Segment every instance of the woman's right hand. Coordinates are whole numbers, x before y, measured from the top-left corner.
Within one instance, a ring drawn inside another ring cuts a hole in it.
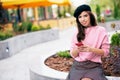
[[[90,47],[86,45],[83,45],[78,47],[79,52],[89,52],[91,48],[92,47]]]
[[[78,47],[76,45],[72,50],[71,52],[72,56],[77,57],[78,56],[80,51]]]

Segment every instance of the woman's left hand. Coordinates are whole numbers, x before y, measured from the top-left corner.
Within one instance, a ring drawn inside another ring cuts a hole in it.
[[[87,46],[88,45],[84,45],[79,47],[78,47],[81,52],[90,52],[91,47]]]

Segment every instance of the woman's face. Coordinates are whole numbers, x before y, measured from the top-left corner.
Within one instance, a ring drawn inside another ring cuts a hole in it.
[[[78,17],[78,19],[81,24],[82,25],[86,27],[87,27],[91,26],[90,22],[90,18],[89,14],[85,11],[83,11]]]

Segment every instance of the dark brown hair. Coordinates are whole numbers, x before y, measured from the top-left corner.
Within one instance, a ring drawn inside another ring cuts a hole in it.
[[[88,28],[83,26],[82,26],[78,19],[79,18],[76,18],[77,26],[78,30],[77,39],[80,43],[82,39],[83,41],[85,38],[85,28]],[[97,24],[94,14],[90,11],[85,11],[89,14],[90,18],[90,23],[92,27],[95,27]]]

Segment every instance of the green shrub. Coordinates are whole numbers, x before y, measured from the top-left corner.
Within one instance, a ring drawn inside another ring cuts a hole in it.
[[[4,40],[5,38],[5,33],[1,32],[0,33],[0,41]]]
[[[44,30],[49,29],[51,28],[49,24],[46,26],[47,27],[40,25],[39,28],[40,26],[40,30]]]
[[[4,34],[6,34],[6,38],[9,38],[14,36],[13,32],[9,31],[8,31]]]
[[[40,30],[45,30],[45,27],[41,25],[39,25]]]
[[[0,31],[0,41],[7,39],[14,36],[14,34],[13,33],[9,31],[3,32]]]
[[[48,24],[46,28],[47,29],[51,29],[51,26]]]
[[[27,32],[27,26],[28,26],[27,22],[21,22],[23,23],[19,26],[19,30],[17,31],[22,32],[24,33],[26,30]]]
[[[4,29],[3,28],[0,24],[0,31]]]
[[[27,22],[27,32],[30,32],[32,28],[32,24],[33,26],[32,22]]]
[[[18,23],[14,23],[12,26],[14,32],[18,32],[19,31],[19,27]]]
[[[114,18],[117,19],[119,15],[118,11],[119,13],[119,9],[115,1],[114,1],[113,5],[114,3]]]
[[[71,56],[68,50],[64,50],[66,51],[61,51],[57,52],[57,55],[61,57],[70,58],[71,58]]]
[[[111,45],[116,46],[120,46],[120,33],[116,33],[112,35],[111,40]]]
[[[113,34],[111,38],[111,42],[110,53],[114,55],[117,55],[117,52],[119,52],[120,44],[120,33],[116,33],[114,34]]]
[[[100,6],[98,5],[96,5],[96,8],[97,20],[99,23],[101,21],[100,12]]]
[[[32,31],[36,31],[40,30],[39,26],[33,25],[32,26],[31,32]]]

